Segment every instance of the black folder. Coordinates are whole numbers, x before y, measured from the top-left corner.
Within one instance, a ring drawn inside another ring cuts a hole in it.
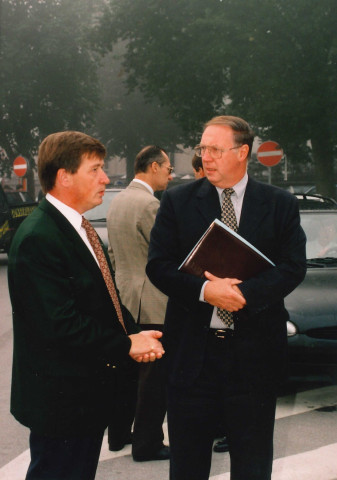
[[[222,278],[236,278],[240,280],[245,280],[250,278],[275,265],[273,262],[246,240],[223,223],[217,219],[215,219],[182,263],[179,268],[182,272],[189,273],[200,277],[204,277],[204,272],[207,271],[216,276]]]

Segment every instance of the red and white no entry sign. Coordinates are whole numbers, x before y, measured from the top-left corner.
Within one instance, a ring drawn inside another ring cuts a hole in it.
[[[269,167],[277,165],[283,157],[283,150],[277,142],[271,141],[266,141],[260,145],[257,151],[257,157],[260,163],[264,165]]]
[[[21,177],[25,175],[27,171],[27,162],[25,158],[21,156],[17,156],[19,157],[16,157],[13,163],[13,168],[14,172],[17,176]]]

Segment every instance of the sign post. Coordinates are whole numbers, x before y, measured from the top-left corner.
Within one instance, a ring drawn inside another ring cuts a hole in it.
[[[271,141],[267,141],[262,143],[259,147],[257,151],[257,157],[259,162],[263,165],[268,167],[269,175],[269,183],[271,183],[271,167],[277,165],[281,160],[283,156],[283,150],[277,142]]]

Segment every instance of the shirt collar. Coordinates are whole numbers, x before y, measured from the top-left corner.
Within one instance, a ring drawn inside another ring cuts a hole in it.
[[[246,172],[242,179],[235,185],[232,187],[238,199],[241,199],[244,195],[245,191],[248,181],[248,173]],[[224,189],[219,187],[216,187],[217,190],[219,195],[220,199],[222,198],[222,194]]]
[[[79,232],[81,227],[82,221],[82,215],[78,212],[72,208],[65,204],[55,197],[49,193],[47,193],[46,196],[46,200],[48,200],[53,206],[59,210],[61,214],[65,216],[66,218],[77,231]]]
[[[137,182],[143,185],[149,190],[152,195],[154,195],[154,191],[150,185],[144,181],[136,178],[134,178],[133,181],[136,182]]]

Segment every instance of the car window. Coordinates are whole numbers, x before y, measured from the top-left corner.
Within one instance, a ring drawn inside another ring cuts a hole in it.
[[[115,189],[117,190],[106,190],[104,195],[102,204],[101,204],[94,208],[86,212],[85,212],[84,216],[90,221],[106,221],[107,212],[111,201],[121,190]]]
[[[331,212],[316,211],[312,212],[301,212],[301,223],[307,237],[306,253],[308,259],[315,258],[323,258],[330,257],[337,258],[337,211]]]

